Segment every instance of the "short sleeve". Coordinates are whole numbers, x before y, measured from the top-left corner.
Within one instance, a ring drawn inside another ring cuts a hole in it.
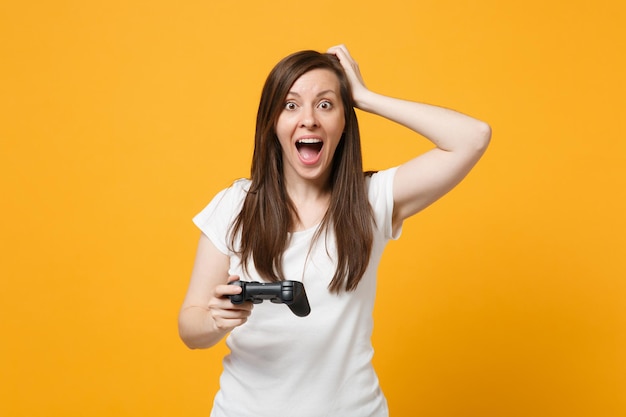
[[[392,226],[394,204],[393,191],[393,182],[397,171],[397,167],[392,168],[376,172],[370,177],[366,181],[369,202],[372,207],[374,213],[376,224],[376,228],[383,234],[386,239],[398,239],[401,234],[401,226],[394,234]]]
[[[218,250],[227,255],[231,254],[230,245],[230,232],[231,226],[241,210],[249,185],[249,180],[242,179],[234,182],[232,186],[219,192],[204,209],[193,218],[194,224],[208,237]]]

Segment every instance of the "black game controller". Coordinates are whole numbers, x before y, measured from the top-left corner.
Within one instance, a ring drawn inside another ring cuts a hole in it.
[[[296,316],[303,317],[307,316],[310,312],[310,307],[303,284],[297,281],[284,281],[273,283],[250,282],[242,281],[233,281],[228,284],[242,287],[242,292],[238,294],[228,296],[233,304],[241,304],[245,301],[251,301],[255,304],[261,303],[265,300],[269,300],[274,303],[283,303],[287,305]]]

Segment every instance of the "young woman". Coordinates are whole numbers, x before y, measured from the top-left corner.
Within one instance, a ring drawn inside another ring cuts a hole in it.
[[[227,344],[231,352],[224,360],[224,367],[211,415],[215,417],[280,416],[334,416],[347,417],[388,416],[387,405],[371,362],[373,352],[371,340],[377,266],[387,241],[399,237],[403,221],[434,202],[458,184],[480,158],[490,141],[489,125],[449,109],[382,96],[366,88],[357,65],[344,45],[330,48],[327,53],[304,51],[287,56],[271,71],[263,90],[256,122],[255,146],[250,179],[239,180],[218,194],[194,220],[201,231],[191,282],[178,319],[181,338],[189,348],[209,348],[228,335]],[[433,142],[435,148],[399,166],[369,174],[363,174],[359,131],[354,107],[378,115],[405,126]],[[311,308],[309,316],[299,318],[282,304],[233,304],[228,296],[240,293],[240,287],[227,284],[235,280],[271,282],[294,280],[303,282]]]

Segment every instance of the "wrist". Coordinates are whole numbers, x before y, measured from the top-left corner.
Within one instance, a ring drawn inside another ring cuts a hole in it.
[[[358,95],[354,94],[354,101],[355,107],[366,112],[375,113],[376,105],[377,102],[380,101],[380,95],[364,88]]]

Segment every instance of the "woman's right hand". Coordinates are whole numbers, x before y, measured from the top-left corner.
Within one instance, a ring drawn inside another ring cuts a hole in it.
[[[216,344],[233,329],[244,324],[251,313],[253,304],[249,301],[239,305],[232,304],[228,296],[240,293],[241,287],[227,284],[240,278],[233,276],[229,276],[229,257],[218,250],[206,235],[201,234],[190,282],[184,301],[179,314],[179,332],[182,340],[189,348],[207,348]]]
[[[244,302],[241,304],[233,304],[228,296],[233,295],[240,294],[242,290],[240,286],[234,285],[223,284],[217,285],[214,289],[213,294],[208,303],[209,313],[213,319],[214,324],[217,330],[222,331],[230,331],[236,327],[240,326],[246,322],[252,311],[253,307],[253,303],[249,301]],[[228,283],[239,280],[239,276],[229,276]]]

